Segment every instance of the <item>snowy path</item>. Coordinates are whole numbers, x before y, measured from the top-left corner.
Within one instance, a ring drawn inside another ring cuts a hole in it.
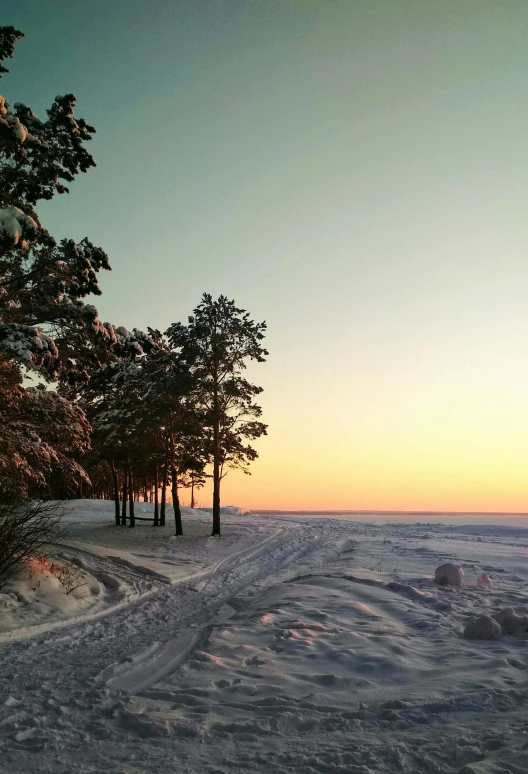
[[[134,575],[133,565],[112,562],[109,550],[95,552],[90,562],[101,572],[123,573],[139,584],[137,598],[99,618],[49,631],[36,638],[1,645],[0,770],[14,774],[35,770],[48,774],[107,772],[111,774],[230,774],[234,772],[325,774],[454,773],[477,774],[524,774],[528,769],[528,639],[505,637],[497,642],[470,642],[459,637],[468,618],[509,605],[528,613],[528,531],[518,536],[457,533],[415,525],[376,527],[329,519],[246,518],[226,520],[226,542],[188,542],[177,555],[187,557],[189,579]],[[460,557],[469,582],[462,590],[437,589],[429,577],[437,564]],[[176,560],[165,546],[143,550],[138,562]],[[493,592],[478,590],[471,579],[485,568],[497,581]]]
[[[250,545],[234,552],[187,580],[174,587],[151,579],[140,598],[97,619],[50,631],[35,639],[4,644],[1,653],[0,693],[3,705],[0,710],[0,771],[19,772],[34,768],[35,754],[38,750],[39,772],[100,771],[99,767],[79,760],[78,749],[98,745],[106,736],[115,737],[109,728],[108,707],[114,703],[105,684],[106,678],[134,667],[133,658],[151,648],[212,625],[217,613],[228,600],[256,581],[267,578],[280,568],[311,550],[319,542],[321,533],[318,525],[302,527],[294,524],[252,527]],[[111,568],[111,560],[98,557],[102,567]],[[116,749],[116,757],[126,756],[127,741],[123,750]]]

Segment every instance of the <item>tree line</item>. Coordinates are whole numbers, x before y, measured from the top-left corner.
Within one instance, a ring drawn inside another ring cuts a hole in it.
[[[15,102],[13,107],[0,95],[0,505],[33,498],[52,499],[98,494],[114,498],[116,525],[135,526],[134,500],[139,493],[154,500],[154,526],[165,524],[168,491],[173,504],[176,534],[184,534],[180,508],[180,489],[189,486],[193,505],[196,492],[210,475],[213,486],[213,535],[220,535],[220,493],[222,480],[231,467],[247,471],[257,454],[251,443],[267,432],[256,400],[262,389],[243,378],[248,361],[263,362],[268,354],[262,344],[267,324],[253,322],[248,313],[226,297],[204,294],[186,323],[174,322],[164,333],[152,328],[140,332],[102,321],[87,296],[100,295],[99,272],[111,269],[107,254],[89,240],[55,239],[42,224],[35,209],[37,202],[68,193],[68,184],[96,164],[86,147],[96,130],[83,119],[74,117],[75,95],[57,96],[41,121],[26,104]],[[12,27],[0,27],[0,77],[8,71],[4,64],[23,35]]]

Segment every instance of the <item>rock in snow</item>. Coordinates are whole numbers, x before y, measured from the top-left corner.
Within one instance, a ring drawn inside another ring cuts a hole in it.
[[[495,619],[485,615],[481,615],[481,616],[469,622],[464,631],[464,637],[471,639],[496,640],[500,638],[502,633],[502,627]]]
[[[439,585],[448,585],[457,587],[461,587],[464,577],[464,570],[459,566],[452,563],[445,563],[437,568],[435,571],[435,582]]]
[[[528,617],[517,615],[512,607],[508,607],[493,616],[493,619],[498,622],[506,634],[523,635],[528,631]]]
[[[486,573],[483,573],[478,577],[477,581],[477,585],[481,588],[492,588],[494,584],[492,580]]]

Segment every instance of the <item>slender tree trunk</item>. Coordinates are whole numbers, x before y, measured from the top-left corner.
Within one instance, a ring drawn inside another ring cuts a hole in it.
[[[159,515],[158,492],[158,487],[159,483],[158,472],[158,465],[156,462],[155,469],[155,473],[154,496],[154,526],[159,526]]]
[[[213,465],[213,519],[212,536],[221,535],[220,522],[220,439],[219,416],[217,388],[215,383],[214,392],[214,436]]]
[[[167,486],[168,466],[168,461],[166,456],[165,458],[164,469],[162,485],[162,491],[160,511],[160,526],[165,526],[166,520],[166,490]]]
[[[126,526],[126,511],[127,501],[128,481],[127,472],[125,467],[123,475],[123,489],[122,500],[121,523],[122,526]]]
[[[119,493],[118,478],[117,473],[114,462],[112,459],[111,463],[111,467],[113,482],[113,488],[115,507],[115,516],[116,526],[120,526],[120,502]]]
[[[212,536],[216,535],[220,536],[221,532],[220,525],[220,462],[214,459],[213,474],[214,479],[213,486],[213,523]]]
[[[175,533],[177,537],[183,535],[183,530],[179,498],[178,490],[177,473],[175,461],[175,444],[173,426],[172,412],[171,411],[170,420],[170,438],[171,460],[172,493],[173,506],[175,521]]]
[[[175,523],[175,533],[177,537],[183,535],[183,529],[178,490],[177,475],[176,467],[172,466],[172,494]]]
[[[191,509],[194,509],[195,505],[194,492],[194,472],[191,472],[191,501],[190,505]]]
[[[129,467],[128,475],[129,481],[129,505],[130,527],[133,528],[135,527],[134,496],[134,481],[131,467]]]

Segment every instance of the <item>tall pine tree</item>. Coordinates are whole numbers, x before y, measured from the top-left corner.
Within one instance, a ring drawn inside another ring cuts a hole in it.
[[[149,344],[148,337],[101,321],[94,306],[82,300],[89,294],[99,295],[98,271],[110,269],[107,255],[86,238],[78,243],[64,238],[59,244],[43,226],[34,207],[40,201],[68,192],[67,186],[79,172],[86,172],[96,164],[85,146],[95,131],[85,120],[74,118],[75,96],[68,94],[56,97],[44,120],[38,119],[26,104],[15,102],[12,110],[4,97],[0,95],[0,382],[2,389],[0,428],[0,496],[28,496],[31,487],[40,484],[43,496],[51,492],[52,482],[60,471],[60,492],[74,491],[86,477],[74,457],[85,450],[86,422],[81,410],[69,404],[66,386],[61,395],[44,395],[44,388],[31,392],[24,386],[23,377],[32,374],[46,383],[58,381],[65,385],[88,381],[91,372],[107,359],[140,354]],[[0,27],[0,73],[8,72],[2,63],[13,55],[15,43],[24,36],[12,27]],[[63,428],[54,435],[49,428],[54,424]]]
[[[187,365],[192,375],[199,402],[204,412],[203,424],[209,440],[213,469],[213,535],[221,535],[220,512],[220,483],[229,467],[240,467],[248,473],[248,464],[259,455],[247,442],[266,434],[266,425],[260,421],[261,409],[253,400],[263,389],[248,382],[242,375],[248,361],[264,362],[268,352],[262,345],[266,323],[256,323],[249,318],[249,313],[235,306],[234,302],[221,295],[216,301],[208,294],[204,294],[201,302],[188,319],[188,324],[174,323],[166,332],[172,347]]]

